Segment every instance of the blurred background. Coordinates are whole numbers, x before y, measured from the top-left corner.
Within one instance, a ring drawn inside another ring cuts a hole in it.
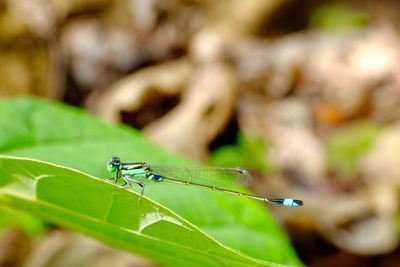
[[[393,0],[318,1],[314,0],[222,0],[218,1],[204,0],[79,0],[0,0],[0,98],[22,95],[33,95],[66,103],[85,109],[107,122],[122,123],[141,130],[150,140],[179,155],[208,165],[241,166],[250,170],[254,178],[251,190],[261,195],[290,196],[305,200],[305,206],[297,209],[269,206],[276,218],[287,232],[301,260],[308,266],[400,266],[399,232],[400,138],[400,2]],[[3,230],[0,239],[0,266],[18,266],[29,257],[28,266],[109,266],[110,262],[115,266],[155,266],[148,261],[110,249],[84,237],[62,231],[56,231],[34,242],[15,226]],[[4,226],[9,221],[23,223],[27,218],[9,215],[0,222]],[[93,258],[105,251],[111,256],[95,264]],[[73,255],[72,263],[56,264],[69,257],[65,255]],[[85,253],[77,253],[82,246],[92,248]],[[35,234],[42,231],[42,225],[36,225]]]

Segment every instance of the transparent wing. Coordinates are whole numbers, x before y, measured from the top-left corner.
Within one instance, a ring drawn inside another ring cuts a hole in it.
[[[216,187],[229,189],[233,189],[238,187],[238,185],[247,186],[251,183],[252,179],[248,171],[240,168],[207,167],[179,167],[156,165],[150,165],[150,168],[153,174],[157,174],[165,177],[174,179],[186,182],[198,184],[211,187]]]

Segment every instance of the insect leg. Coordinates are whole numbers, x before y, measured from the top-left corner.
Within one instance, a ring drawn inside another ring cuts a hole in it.
[[[143,183],[143,182],[133,178],[127,175],[123,175],[122,178],[123,178],[125,182],[122,186],[122,187],[126,187],[130,188],[131,187],[131,183],[129,182],[133,182],[137,184],[141,187],[141,192],[140,196],[144,195],[145,183]]]

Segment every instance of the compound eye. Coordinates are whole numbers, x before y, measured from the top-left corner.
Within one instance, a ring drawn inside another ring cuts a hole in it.
[[[120,165],[120,158],[118,157],[113,157],[110,162],[112,165],[116,166]]]

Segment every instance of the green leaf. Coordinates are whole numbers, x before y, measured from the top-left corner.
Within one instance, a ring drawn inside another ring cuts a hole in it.
[[[269,159],[268,155],[269,145],[264,139],[256,137],[249,136],[242,133],[239,134],[237,144],[233,145],[228,145],[221,147],[214,151],[210,159],[209,164],[216,166],[241,166],[247,169],[255,169],[270,174],[276,171],[276,167],[274,165]]]
[[[78,172],[71,169],[32,160],[2,157],[0,163],[0,192],[1,200],[8,205],[33,212],[48,221],[64,227],[80,231],[117,247],[140,254],[166,266],[270,266],[274,263],[296,266],[301,266],[287,239],[261,203],[203,189],[165,183],[147,183],[145,195],[151,199],[143,198],[138,206],[136,194],[94,177],[110,177],[105,167],[111,156],[117,155],[124,159],[178,165],[187,165],[192,163],[164,151],[147,141],[136,131],[123,126],[107,125],[81,110],[64,105],[31,98],[17,98],[0,102],[0,152],[4,154],[34,158],[69,167],[82,172]]]
[[[340,176],[346,177],[355,175],[357,171],[357,163],[359,159],[371,149],[376,139],[383,129],[383,127],[366,122],[359,122],[352,125],[349,125],[338,130],[330,135],[327,140],[327,155],[328,165],[336,171],[337,171]]]
[[[370,20],[368,14],[359,10],[352,9],[344,5],[336,4],[331,5],[326,5],[319,8],[312,14],[310,23],[311,27],[320,29],[333,30],[349,30],[360,29],[365,28],[368,24]]]
[[[46,224],[41,220],[34,216],[29,213],[14,209],[4,206],[0,206],[0,232],[10,228],[16,228],[20,230],[27,235],[31,237],[36,237],[45,233],[47,229]]]

